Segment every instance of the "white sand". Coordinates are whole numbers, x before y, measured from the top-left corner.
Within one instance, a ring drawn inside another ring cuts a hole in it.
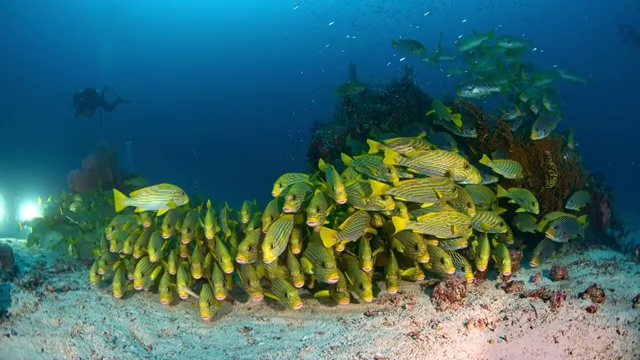
[[[640,292],[640,266],[624,260],[620,254],[607,250],[592,250],[584,254],[549,260],[537,269],[522,269],[514,279],[525,280],[527,290],[546,286],[566,292],[567,300],[556,312],[540,299],[521,299],[498,288],[495,280],[469,286],[466,304],[457,311],[438,312],[418,283],[404,283],[400,294],[392,295],[381,292],[373,303],[336,306],[306,297],[301,311],[283,310],[272,303],[239,302],[225,305],[220,315],[209,322],[201,322],[195,302],[183,302],[176,306],[162,306],[154,293],[136,293],[125,299],[117,300],[110,295],[108,287],[99,289],[88,284],[86,269],[72,262],[57,260],[55,254],[25,249],[19,240],[3,239],[13,246],[23,273],[15,282],[26,282],[34,265],[41,260],[46,265],[41,272],[44,284],[28,291],[14,284],[0,287],[1,292],[11,289],[10,319],[0,325],[0,359],[251,359],[427,359],[640,359],[640,308],[632,309],[632,298]],[[591,302],[576,297],[593,282],[606,288],[606,301],[594,315],[584,311]],[[552,283],[547,272],[553,264],[569,265],[570,280]],[[528,283],[529,278],[539,271],[545,276],[536,284]],[[465,326],[469,321],[480,327]]]

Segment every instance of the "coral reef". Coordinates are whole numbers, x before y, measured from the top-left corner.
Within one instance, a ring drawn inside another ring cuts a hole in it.
[[[466,280],[455,277],[450,277],[436,285],[433,291],[433,299],[437,310],[442,311],[452,310],[454,311],[460,308],[464,304],[466,297]]]
[[[354,95],[346,95],[340,98],[332,121],[327,123],[315,122],[311,129],[311,140],[307,156],[310,165],[315,168],[320,158],[328,162],[335,162],[340,159],[341,152],[354,153],[352,142],[364,144],[369,133],[373,130],[380,131],[384,133],[398,133],[403,127],[423,118],[432,100],[415,83],[412,78],[412,72],[408,67],[401,78],[394,79],[381,90],[369,89]],[[355,68],[351,63],[350,68],[350,77],[357,79]]]
[[[524,286],[524,281],[520,280],[511,280],[501,285],[501,288],[507,293],[520,293],[524,292],[525,284]]]
[[[596,284],[591,284],[585,291],[578,296],[581,298],[586,298],[590,299],[593,303],[598,304],[603,304],[605,301],[605,294],[604,289],[600,286]]]
[[[81,163],[81,168],[72,170],[68,175],[67,182],[70,188],[75,192],[85,192],[93,190],[104,185],[108,185],[114,183],[116,174],[115,159],[115,154],[111,149],[108,144],[103,142],[99,144],[97,148],[84,158]]]
[[[566,299],[566,294],[560,290],[553,291],[545,287],[539,289],[527,291],[522,295],[526,298],[538,298],[550,304],[550,309],[553,311],[557,310],[563,304]]]
[[[13,250],[11,246],[7,244],[0,243],[0,280],[5,281],[13,279],[17,273],[17,267],[15,263],[15,259]]]
[[[567,280],[569,279],[567,267],[565,266],[557,265],[553,265],[550,270],[549,274],[552,281],[560,281]]]

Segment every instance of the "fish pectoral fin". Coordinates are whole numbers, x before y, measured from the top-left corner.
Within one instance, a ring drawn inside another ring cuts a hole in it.
[[[275,300],[279,301],[281,300],[280,297],[277,296],[267,291],[266,290],[263,294],[268,297]]]
[[[139,207],[136,207],[134,211],[134,212],[138,213],[146,211],[145,210]]]
[[[331,294],[329,290],[328,289],[326,290],[322,290],[315,293],[313,295],[314,298],[330,298],[331,296]]]
[[[305,274],[313,274],[313,266],[311,262],[305,257],[303,257],[300,259],[301,267],[302,269]]]
[[[523,208],[519,208],[515,211],[518,213],[522,213],[527,211]]]
[[[172,208],[172,209],[177,207],[177,205],[174,200],[170,200],[167,202],[167,206],[171,208]]]
[[[158,217],[163,215],[169,210],[168,208],[164,208],[159,210],[158,209],[157,216]],[[136,212],[138,212],[138,208],[136,208]],[[143,211],[142,209],[141,211]]]

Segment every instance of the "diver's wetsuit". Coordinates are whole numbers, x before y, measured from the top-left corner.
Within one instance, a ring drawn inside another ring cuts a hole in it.
[[[108,104],[105,99],[105,91],[108,89],[106,85],[101,92],[93,88],[85,88],[74,94],[73,101],[76,112],[76,117],[80,116],[87,117],[87,118],[93,116],[97,110],[104,110],[107,112],[113,111],[120,103],[127,102],[118,96],[117,100],[111,104]]]

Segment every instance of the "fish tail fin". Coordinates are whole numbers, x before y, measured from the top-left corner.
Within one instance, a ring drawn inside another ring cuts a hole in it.
[[[209,198],[207,201],[206,207],[207,205],[207,209],[211,209],[212,205],[211,201]]]
[[[435,110],[431,109],[433,110],[430,110],[425,113],[425,116],[430,116],[430,115],[435,113]]]
[[[502,186],[498,184],[497,186],[496,193],[496,197],[500,198],[503,197],[507,197],[508,193]]]
[[[318,162],[318,169],[323,172],[325,172],[327,167],[327,166],[323,159],[321,157]]]
[[[384,183],[375,180],[369,179],[369,181],[372,191],[372,195],[377,195],[375,196],[381,195],[385,192],[388,187],[388,185]]]
[[[326,227],[322,227],[320,230],[320,236],[323,242],[323,245],[328,248],[333,247],[337,242],[338,232],[335,230]]]
[[[122,211],[123,209],[127,207],[126,200],[127,202],[128,197],[118,190],[117,189],[113,189],[114,198],[115,210],[118,213]]]
[[[343,163],[347,166],[351,166],[353,159],[346,154],[345,153],[341,153],[341,159]]]
[[[463,127],[462,126],[462,119],[461,114],[457,113],[453,113],[451,114],[453,123],[459,128]]]
[[[491,164],[491,159],[485,154],[483,154],[481,159],[478,161],[482,164],[486,166],[489,166],[490,162]]]
[[[408,228],[409,220],[401,217],[394,216],[393,218],[392,216],[392,221],[395,228],[395,233],[399,232]]]
[[[387,146],[384,150],[384,156],[383,163],[389,165],[398,165],[401,159],[400,158],[401,155],[399,154],[395,151],[388,147]]]
[[[368,154],[373,154],[377,153],[381,151],[383,147],[380,143],[374,140],[368,139],[366,139],[368,146],[369,144],[369,149]]]

